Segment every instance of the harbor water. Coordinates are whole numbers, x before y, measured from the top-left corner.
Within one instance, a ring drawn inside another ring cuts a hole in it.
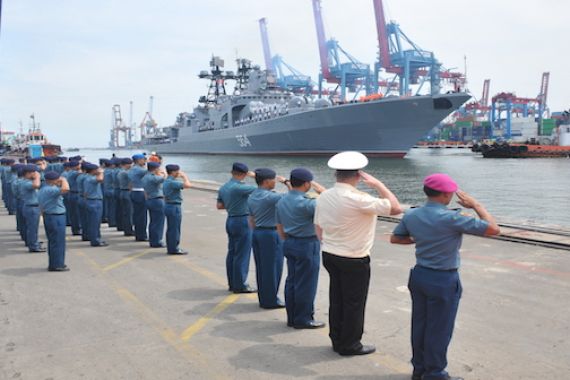
[[[412,149],[404,159],[394,159],[372,158],[366,170],[380,179],[395,192],[401,202],[413,205],[421,204],[425,198],[422,191],[422,180],[426,175],[436,172],[447,173],[457,180],[461,189],[470,193],[478,199],[503,223],[524,223],[539,225],[570,227],[570,160],[562,158],[530,159],[485,159],[465,149]],[[287,175],[291,169],[300,166],[307,167],[314,172],[316,181],[328,187],[334,183],[333,172],[326,165],[327,157],[288,157],[193,155],[163,155],[165,163],[178,163],[191,179],[209,180],[224,183],[228,178],[231,163],[235,161],[245,162],[251,169],[259,167],[272,167],[281,175]],[[82,150],[77,153],[94,162],[100,157],[109,157],[113,152],[118,156],[130,156],[138,151]]]

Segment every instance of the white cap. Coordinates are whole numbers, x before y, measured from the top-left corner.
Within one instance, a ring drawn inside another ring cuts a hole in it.
[[[333,169],[340,170],[358,170],[363,168],[367,166],[369,161],[367,157],[363,154],[359,152],[353,151],[346,151],[337,154],[330,158],[328,162],[328,166]]]

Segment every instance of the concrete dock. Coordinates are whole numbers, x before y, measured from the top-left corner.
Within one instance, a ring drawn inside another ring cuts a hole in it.
[[[408,272],[414,262],[413,247],[389,245],[388,238],[394,223],[379,221],[376,244],[372,256],[372,275],[363,343],[376,344],[378,352],[370,356],[343,358],[332,351],[326,330],[294,330],[285,325],[285,310],[263,310],[258,307],[256,295],[235,295],[227,291],[224,262],[226,253],[225,212],[215,210],[215,193],[192,190],[185,193],[182,246],[191,253],[182,257],[166,256],[164,249],[150,249],[146,243],[137,243],[112,229],[102,228],[102,236],[111,246],[104,248],[92,248],[75,236],[68,238],[67,263],[72,271],[65,273],[46,272],[47,255],[28,253],[15,230],[15,218],[2,209],[0,219],[0,379],[292,379],[409,379],[411,374],[409,337],[411,304],[407,286]],[[461,271],[464,290],[454,336],[449,354],[449,372],[467,379],[563,379],[570,374],[570,251],[468,236],[464,239]],[[316,319],[328,321],[328,273],[322,268],[316,305]],[[250,284],[255,285],[253,259],[250,271]]]

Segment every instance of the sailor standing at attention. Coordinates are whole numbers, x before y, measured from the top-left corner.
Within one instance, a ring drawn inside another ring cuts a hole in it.
[[[91,163],[84,161],[80,165],[81,170],[76,179],[78,194],[79,194],[78,201],[78,207],[80,219],[81,229],[82,241],[89,241],[89,234],[88,236],[89,228],[88,224],[89,220],[87,216],[85,195],[84,188],[84,182],[87,176],[86,172],[87,168]]]
[[[86,173],[83,185],[84,189],[86,217],[87,217],[88,236],[91,246],[96,247],[103,247],[108,245],[105,241],[101,240],[100,226],[101,224],[103,208],[103,194],[101,184],[104,180],[104,173],[96,164],[88,164],[86,167]]]
[[[375,240],[377,216],[385,216],[401,214],[402,209],[396,197],[381,181],[359,170],[369,165],[367,157],[358,152],[342,152],[332,157],[328,163],[329,167],[336,170],[336,183],[334,187],[323,192],[317,201],[315,220],[317,234],[321,240],[323,264],[330,276],[329,289],[329,336],[332,342],[333,350],[343,356],[362,355],[373,353],[376,347],[370,345],[362,345],[361,340],[364,329],[365,309],[370,280],[370,252]],[[358,190],[356,187],[360,181],[378,192],[382,198],[378,198]]]
[[[122,158],[120,168],[116,175],[117,179],[116,188],[115,190],[119,189],[120,192],[117,204],[119,213],[118,215],[117,226],[121,228],[125,236],[134,236],[132,217],[133,217],[133,213],[129,187],[129,176],[128,174],[133,162],[131,158]]]
[[[104,176],[103,186],[104,194],[105,215],[109,227],[117,227],[116,214],[115,192],[114,183],[114,178],[116,167],[116,162],[114,159],[105,161]]]
[[[14,215],[16,211],[15,208],[14,194],[12,192],[12,188],[11,183],[16,179],[12,172],[12,168],[15,164],[15,159],[7,159],[6,162],[7,165],[4,172],[4,176],[6,196],[6,200],[5,204],[8,211],[9,215]]]
[[[160,168],[160,163],[156,162],[147,162],[148,172],[143,178],[142,182],[145,193],[146,203],[150,218],[149,223],[149,246],[152,248],[161,248],[165,247],[163,240],[165,219],[164,208],[164,202],[163,183],[166,177],[166,173]]]
[[[111,162],[115,167],[112,174],[112,180],[114,191],[113,193],[114,215],[115,226],[117,231],[121,232],[125,231],[122,225],[122,221],[121,200],[120,201],[121,194],[120,185],[118,175],[121,170],[121,165],[122,159],[117,157],[112,157]]]
[[[313,222],[317,199],[306,197],[306,193],[312,188],[319,194],[323,192],[325,188],[313,181],[313,174],[305,168],[297,168],[291,171],[290,180],[292,189],[276,204],[276,216],[277,230],[284,241],[283,246],[284,255],[287,259],[288,273],[285,284],[285,299],[287,314],[287,325],[299,329],[312,329],[325,327],[325,323],[314,320],[314,302],[317,289],[320,260],[320,243],[316,235],[315,227]]]
[[[281,176],[277,176],[274,170],[267,168],[255,169],[255,178],[258,188],[248,197],[248,207],[250,215],[250,226],[253,230],[252,239],[253,254],[256,266],[256,277],[258,289],[258,300],[261,308],[272,309],[285,307],[285,303],[277,297],[282,274],[284,261],[281,237],[277,234],[275,216],[277,202],[286,194],[273,192],[277,181],[286,185],[290,191],[290,181]]]
[[[30,252],[47,252],[40,244],[38,240],[38,233],[40,213],[37,192],[41,185],[40,174],[36,165],[31,164],[24,166],[23,171],[25,180],[19,185],[22,192],[21,197],[23,204],[23,216],[25,220],[26,230],[26,245]]]
[[[15,164],[12,168],[12,170],[15,170],[17,174],[17,178],[12,181],[11,185],[12,189],[11,190],[14,195],[15,208],[16,222],[17,230],[20,234],[23,241],[25,241],[25,235],[24,228],[25,224],[23,218],[22,209],[22,205],[23,207],[21,196],[20,185],[24,179],[23,178],[23,169],[25,166],[25,164]]]
[[[228,251],[226,259],[226,268],[229,287],[229,291],[236,293],[253,293],[257,290],[247,285],[247,280],[251,251],[251,240],[252,236],[248,221],[247,199],[252,192],[256,190],[256,186],[248,185],[243,182],[247,176],[254,177],[255,173],[251,172],[245,164],[237,162],[232,165],[232,178],[219,189],[217,201],[217,209],[224,209],[227,211],[226,230],[228,237]]]
[[[165,213],[167,224],[166,239],[167,253],[173,255],[183,255],[188,252],[179,248],[180,240],[180,235],[182,216],[182,196],[181,191],[192,186],[186,174],[180,171],[179,165],[170,164],[172,165],[166,165],[166,169],[168,176],[164,182],[163,187],[165,202]]]
[[[132,156],[134,164],[131,168],[128,173],[130,184],[130,194],[133,210],[133,217],[132,215],[135,233],[135,241],[148,241],[147,228],[147,212],[146,203],[142,179],[148,172],[145,168],[146,162],[146,157],[142,154],[136,154]]]
[[[69,210],[71,209],[69,202],[69,198],[70,194],[68,190],[67,192],[66,192],[62,194],[63,198],[64,206],[66,210],[66,224],[67,226],[71,226],[71,214]],[[72,171],[72,165],[75,165],[71,162],[67,161],[62,164],[63,170],[60,174],[59,172],[57,173],[61,175],[61,177],[65,178],[68,183],[67,179],[69,175]]]
[[[68,193],[68,206],[67,213],[69,217],[71,225],[71,231],[73,236],[81,235],[81,222],[78,203],[80,194],[79,195],[77,184],[77,180],[78,176],[81,172],[80,165],[81,165],[79,161],[69,161],[68,164],[70,170],[66,176],[70,189]]]
[[[66,230],[66,212],[62,195],[69,191],[69,186],[65,178],[60,176],[56,171],[50,171],[45,173],[46,184],[38,191],[38,200],[44,221],[44,225],[48,242],[48,254],[49,260],[48,271],[60,272],[67,271],[70,269],[65,265],[65,248],[66,244],[65,240]]]
[[[429,199],[424,206],[409,210],[395,229],[390,241],[395,244],[416,244],[416,265],[411,271],[408,285],[412,300],[412,348],[413,380],[462,380],[458,377],[450,377],[446,371],[447,363],[447,351],[452,335],[462,289],[458,271],[460,264],[459,250],[461,246],[463,233],[468,233],[482,236],[499,234],[500,230],[493,217],[484,207],[468,194],[458,190],[457,184],[447,175],[438,173],[426,177],[424,181],[424,192]],[[459,199],[458,203],[464,207],[475,210],[479,218],[463,215],[459,212],[447,208],[456,192]]]

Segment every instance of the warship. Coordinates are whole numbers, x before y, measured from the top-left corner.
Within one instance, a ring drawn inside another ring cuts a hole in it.
[[[343,102],[314,96],[310,93],[298,94],[278,86],[275,76],[271,71],[263,70],[246,59],[237,59],[238,67],[236,72],[223,70],[224,62],[218,57],[212,57],[209,70],[200,72],[199,77],[210,81],[207,95],[200,97],[198,106],[191,112],[180,113],[174,125],[157,129],[145,137],[142,145],[145,149],[167,154],[283,155],[328,155],[347,150],[357,150],[370,156],[391,157],[404,157],[410,148],[429,131],[468,100],[471,96],[464,93],[402,97],[372,97],[359,101]],[[235,86],[232,93],[225,91],[229,81],[235,81]]]

